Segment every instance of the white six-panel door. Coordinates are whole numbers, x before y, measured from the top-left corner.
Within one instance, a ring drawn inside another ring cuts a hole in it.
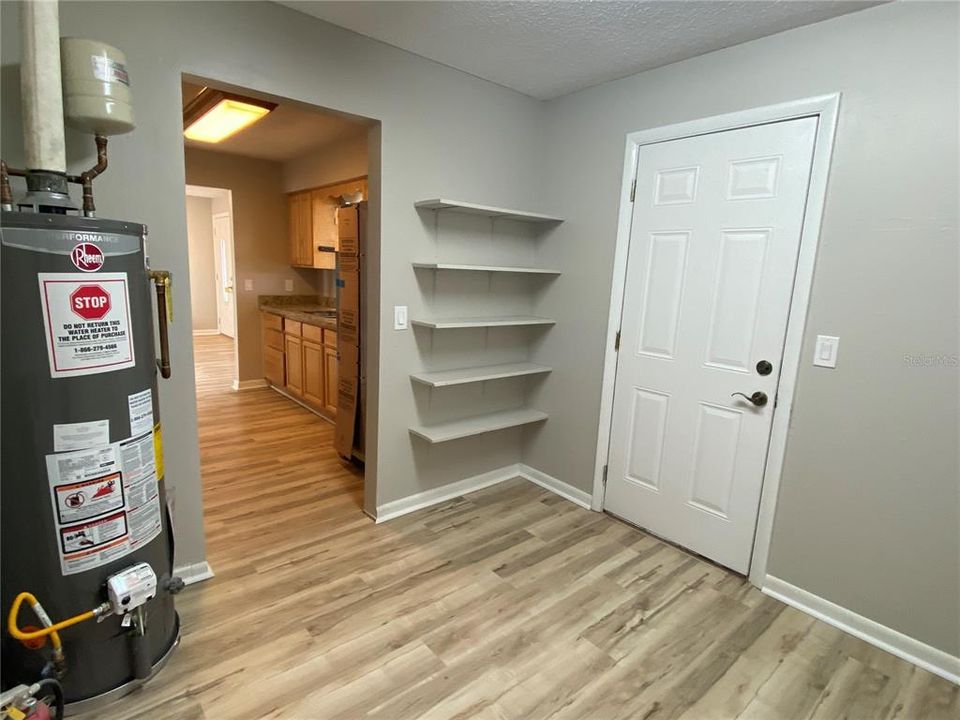
[[[818,118],[810,117],[641,146],[631,231],[611,429],[605,510],[744,574],[749,565],[807,193]],[[766,393],[768,403],[760,407],[734,393],[754,394]],[[771,363],[769,375],[758,371],[760,361]]]

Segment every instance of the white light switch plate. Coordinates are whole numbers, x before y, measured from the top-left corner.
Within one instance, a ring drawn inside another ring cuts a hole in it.
[[[249,278],[243,279],[243,288],[245,292],[250,292],[254,290],[253,280]]]
[[[833,336],[818,335],[816,342],[814,359],[813,364],[820,367],[835,368],[837,363],[838,350],[839,344],[839,337]]]
[[[285,279],[284,282],[284,288],[286,292],[292,292],[294,288],[294,282],[290,279]]]
[[[395,317],[394,324],[394,330],[404,330],[408,328],[408,306],[394,306],[394,313]]]

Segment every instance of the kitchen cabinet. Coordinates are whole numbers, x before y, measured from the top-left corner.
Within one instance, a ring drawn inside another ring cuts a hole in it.
[[[365,200],[367,193],[367,180],[363,178],[295,192],[288,194],[290,259],[293,266],[321,269],[336,269],[336,252],[339,246],[337,223],[338,197],[345,194],[360,193]]]
[[[325,389],[324,376],[325,365],[324,360],[324,346],[303,339],[302,344],[303,390],[303,398],[306,402],[320,407],[324,407],[324,393]]]
[[[285,387],[287,391],[294,395],[303,395],[303,370],[302,341],[300,337],[285,333],[284,338],[285,346],[284,350],[286,379]]]
[[[334,330],[282,317],[264,310],[261,314],[262,346],[264,376],[268,384],[292,397],[317,413],[332,419],[336,416],[338,365],[337,336]]]
[[[337,408],[338,376],[339,359],[337,349],[334,342],[334,346],[327,345],[323,347],[323,377],[324,381],[323,408],[329,415],[335,416]]]

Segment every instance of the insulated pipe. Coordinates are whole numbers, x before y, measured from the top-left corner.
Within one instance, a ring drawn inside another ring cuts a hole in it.
[[[21,63],[21,82],[26,169],[32,171],[44,171],[63,174],[66,170],[61,75],[58,3],[54,0],[32,0],[21,5],[22,58]]]

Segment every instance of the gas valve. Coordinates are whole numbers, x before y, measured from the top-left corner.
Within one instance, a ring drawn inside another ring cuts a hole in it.
[[[108,600],[113,612],[118,615],[126,615],[155,597],[157,589],[157,577],[151,566],[147,563],[140,563],[115,574],[107,578],[107,586]]]

